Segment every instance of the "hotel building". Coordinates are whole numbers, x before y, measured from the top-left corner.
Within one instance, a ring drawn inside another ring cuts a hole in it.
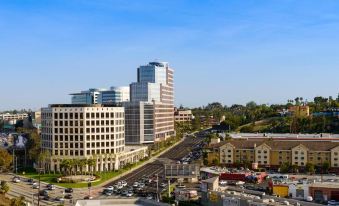
[[[323,165],[323,163],[328,162],[333,169],[339,171],[339,142],[310,140],[305,140],[299,139],[299,141],[277,140],[273,139],[269,140],[234,139],[232,140],[226,141],[210,145],[206,150],[208,153],[208,163],[216,162],[216,160],[222,165],[231,166],[237,164],[245,164],[257,163],[260,167],[276,169],[280,167],[282,164],[287,162],[291,165],[295,165],[304,168],[308,162],[319,167]]]

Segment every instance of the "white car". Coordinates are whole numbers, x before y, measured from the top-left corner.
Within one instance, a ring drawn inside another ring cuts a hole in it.
[[[160,187],[166,187],[168,185],[165,183],[161,183]]]
[[[223,180],[220,180],[219,183],[219,185],[227,185],[227,181]]]
[[[114,187],[112,186],[110,186],[106,188],[107,190],[112,191],[114,190]]]
[[[14,179],[13,177],[13,182],[16,183],[20,183],[21,182],[20,178],[16,177]]]
[[[133,187],[139,187],[139,183],[138,182],[134,182],[133,185]]]
[[[121,184],[124,188],[125,187],[128,185],[126,181],[122,181]]]
[[[149,194],[146,198],[146,199],[151,200],[154,198],[150,195]]]
[[[129,192],[125,195],[128,197],[132,197],[133,195],[133,193],[131,192]]]

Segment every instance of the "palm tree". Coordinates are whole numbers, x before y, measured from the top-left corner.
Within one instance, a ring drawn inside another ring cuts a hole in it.
[[[97,159],[89,159],[88,158],[87,163],[89,167],[89,171],[92,172],[92,176],[94,171],[94,166],[95,166],[97,161],[95,160]]]
[[[81,174],[83,175],[83,169],[87,164],[87,160],[79,160],[78,165],[79,165]]]
[[[70,173],[68,173],[71,167],[71,161],[68,159],[63,159],[60,164],[60,166],[63,170],[66,176],[67,175]]]

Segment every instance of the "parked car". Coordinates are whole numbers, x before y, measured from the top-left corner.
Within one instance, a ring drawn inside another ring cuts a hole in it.
[[[121,196],[127,196],[128,192],[129,191],[125,190],[121,192]]]
[[[84,199],[87,200],[92,200],[94,198],[91,196],[85,196]]]
[[[111,190],[105,189],[103,193],[104,195],[108,196],[112,196],[113,195],[113,191]]]
[[[131,197],[135,194],[131,191],[130,191],[126,194],[127,197]]]
[[[146,199],[151,200],[153,199],[153,196],[149,194],[150,195],[147,195]]]
[[[124,187],[126,187],[128,185],[126,181],[121,181],[121,185]]]
[[[110,186],[106,188],[106,190],[113,191],[114,189],[114,187],[112,186]]]

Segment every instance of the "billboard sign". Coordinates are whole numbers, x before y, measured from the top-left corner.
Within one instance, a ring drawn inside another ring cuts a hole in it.
[[[195,178],[199,176],[200,176],[200,166],[196,164],[166,164],[164,165],[165,169],[165,174],[166,178]]]

